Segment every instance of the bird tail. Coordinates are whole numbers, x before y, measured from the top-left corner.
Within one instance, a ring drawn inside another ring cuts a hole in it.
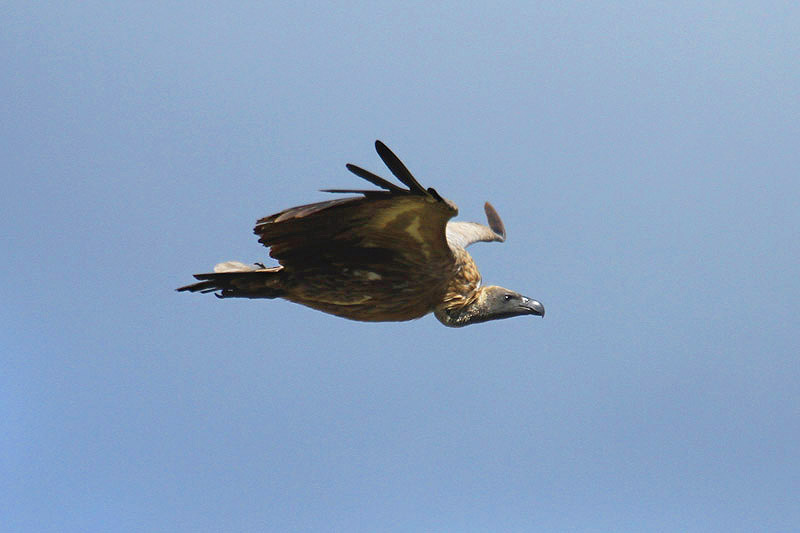
[[[236,297],[243,298],[275,298],[283,296],[285,292],[281,286],[282,278],[281,273],[283,266],[267,268],[262,265],[248,265],[235,261],[231,261],[216,265],[213,273],[194,274],[198,282],[175,289],[180,292],[198,292],[202,293],[215,292],[217,297],[222,298]]]

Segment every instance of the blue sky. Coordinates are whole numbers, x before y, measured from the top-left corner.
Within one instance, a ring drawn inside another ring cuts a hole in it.
[[[234,5],[166,3],[51,5],[13,2],[4,8],[0,40],[3,182],[4,244],[0,378],[0,515],[13,531],[320,531],[789,530],[800,528],[800,336],[798,332],[800,240],[800,10],[794,2],[693,3],[504,3],[480,8],[459,3],[327,3]],[[366,324],[346,321],[282,301],[227,301],[172,291],[221,260],[267,261],[251,230],[256,219],[293,205],[324,199],[318,189],[361,185],[343,167],[348,161],[388,176],[371,146],[377,137],[388,143],[420,180],[459,204],[462,219],[481,221],[483,201],[493,202],[508,229],[508,242],[471,248],[486,283],[508,286],[545,303],[546,319],[518,318],[451,330],[429,317],[408,323]]]

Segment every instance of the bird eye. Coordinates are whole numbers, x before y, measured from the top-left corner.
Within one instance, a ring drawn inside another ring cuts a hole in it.
[[[512,296],[508,294],[507,294],[505,295],[504,296],[504,301],[510,301],[512,298]]]

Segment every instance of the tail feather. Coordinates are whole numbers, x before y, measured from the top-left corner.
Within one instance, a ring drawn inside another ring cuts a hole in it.
[[[283,267],[264,268],[262,264],[251,266],[236,262],[219,263],[212,273],[195,274],[194,277],[200,282],[177,288],[177,292],[198,292],[203,293],[216,292],[216,296],[220,298],[238,297],[243,298],[275,298],[283,296],[285,292],[281,285]]]

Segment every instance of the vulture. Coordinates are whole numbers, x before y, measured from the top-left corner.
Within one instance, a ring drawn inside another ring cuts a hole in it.
[[[268,267],[261,263],[249,265],[234,260],[215,265],[214,272],[194,275],[198,282],[176,289],[180,291],[215,293],[218,298],[281,298],[338,316],[357,321],[405,321],[421,317],[431,312],[446,326],[455,327],[523,315],[544,316],[545,310],[540,302],[500,286],[482,286],[480,273],[466,248],[475,242],[504,242],[506,234],[501,218],[489,202],[484,205],[488,225],[451,220],[458,212],[457,205],[441,196],[432,188],[423,188],[397,156],[383,142],[375,141],[376,152],[404,188],[358,166],[347,164],[346,169],[380,189],[327,189],[322,192],[359,194],[352,196],[290,208],[258,220],[254,232],[280,266]]]

